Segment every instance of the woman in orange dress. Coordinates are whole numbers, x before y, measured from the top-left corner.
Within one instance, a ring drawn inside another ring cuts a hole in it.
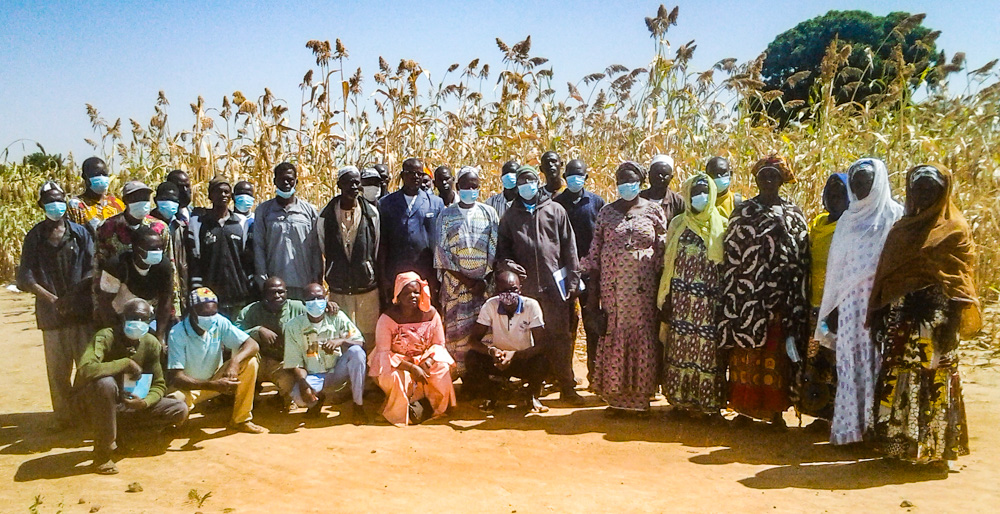
[[[415,410],[422,400],[426,399],[433,411],[433,419],[443,416],[449,407],[457,404],[451,375],[455,362],[445,348],[444,326],[438,313],[431,305],[428,283],[415,272],[404,272],[396,276],[393,292],[393,303],[380,317],[376,325],[375,348],[369,358],[369,373],[388,396],[381,410],[384,418],[392,424],[402,426],[420,421],[411,419],[411,410]]]

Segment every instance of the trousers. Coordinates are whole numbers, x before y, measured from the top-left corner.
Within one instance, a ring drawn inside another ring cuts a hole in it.
[[[363,397],[365,378],[367,373],[366,354],[363,348],[359,345],[346,345],[343,355],[336,361],[334,368],[325,373],[310,374],[306,376],[306,381],[315,393],[327,390],[336,390],[350,382],[353,402],[357,405],[363,405]],[[304,405],[311,407],[317,402],[307,402],[302,398],[299,384],[297,380],[291,391],[292,400],[298,405]]]
[[[141,410],[129,410],[121,401],[121,390],[115,377],[107,376],[92,381],[82,391],[84,395],[84,404],[94,432],[94,449],[98,452],[109,452],[115,449],[117,436],[118,424],[132,428],[145,428],[164,427],[181,423],[187,418],[189,410],[182,400],[166,396],[162,398],[153,405]]]

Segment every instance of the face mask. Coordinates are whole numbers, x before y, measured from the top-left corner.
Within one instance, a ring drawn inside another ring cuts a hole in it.
[[[276,195],[281,198],[286,199],[290,198],[294,195],[296,191],[295,187],[292,187],[288,192],[284,191],[280,189],[281,188],[276,189]]]
[[[519,302],[519,294],[512,291],[508,291],[499,293],[498,298],[500,303],[506,307],[511,308],[515,307]]]
[[[584,187],[586,176],[584,175],[571,175],[566,178],[567,189],[574,193],[581,191]]]
[[[316,299],[305,301],[306,310],[309,316],[316,317],[320,317],[325,313],[327,306],[327,300],[323,298]]]
[[[169,219],[173,219],[179,209],[179,203],[177,202],[166,200],[156,202],[159,212]]]
[[[538,182],[526,182],[528,183],[521,184],[517,186],[518,192],[522,199],[526,200],[530,200],[534,199],[537,194],[539,185],[538,186]]]
[[[729,174],[724,176],[721,176],[714,179],[717,189],[720,193],[725,191],[729,188],[731,178]]]
[[[214,327],[216,320],[217,315],[210,316],[197,316],[197,325],[203,330],[207,331]]]
[[[516,173],[508,173],[501,176],[502,184],[504,189],[512,189],[516,187],[517,176]]]
[[[163,250],[151,250],[145,253],[147,254],[142,259],[145,264],[152,266],[159,264],[162,260],[163,254]]]
[[[478,198],[479,194],[479,189],[470,189],[468,190],[459,190],[458,194],[460,202],[466,204],[471,204],[476,202]]]
[[[377,201],[379,197],[381,190],[380,186],[374,185],[372,186],[363,186],[363,195],[366,200],[373,203]]]
[[[133,217],[138,219],[142,219],[151,212],[151,207],[150,203],[147,199],[146,201],[135,202],[129,203],[128,208],[129,214]]]
[[[249,213],[254,203],[254,198],[252,195],[244,194],[239,194],[234,197],[234,205],[237,212],[244,213]]]
[[[111,180],[110,176],[101,175],[99,176],[95,176],[88,179],[89,185],[91,190],[96,193],[102,195],[106,193],[109,186]]]
[[[636,198],[640,191],[640,182],[632,182],[630,183],[619,184],[617,187],[620,197],[626,201],[630,201]]]
[[[51,202],[43,205],[46,216],[49,220],[55,221],[61,219],[67,210],[67,204],[64,202]]]
[[[124,335],[131,340],[138,340],[149,331],[149,323],[139,320],[127,320],[124,322],[123,329]]]
[[[696,195],[691,198],[691,205],[694,210],[698,212],[703,212],[708,203],[708,193],[702,193],[697,195]]]

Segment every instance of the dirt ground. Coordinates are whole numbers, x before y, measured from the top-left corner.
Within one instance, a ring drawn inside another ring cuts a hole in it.
[[[416,427],[356,426],[341,421],[335,405],[324,420],[304,420],[302,410],[284,416],[266,402],[255,409],[255,421],[272,431],[262,436],[225,432],[226,408],[192,417],[191,426],[170,439],[145,435],[118,464],[121,474],[101,477],[88,472],[90,448],[85,430],[54,435],[45,430],[51,418],[40,333],[35,329],[30,295],[1,292],[0,297],[0,344],[5,372],[0,381],[0,512],[66,512],[333,512],[414,511],[526,513],[535,512],[718,512],[727,511],[836,512],[861,509],[873,512],[997,512],[1000,477],[1000,366],[985,338],[965,351],[963,373],[972,455],[958,460],[958,472],[943,474],[880,459],[864,449],[833,449],[822,435],[801,429],[791,411],[785,416],[793,428],[781,434],[763,427],[735,428],[670,416],[670,408],[659,401],[650,420],[608,420],[595,397],[583,408],[561,408],[554,394],[542,400],[552,408],[547,414],[523,416],[523,410],[508,410],[488,419],[471,404],[460,404],[446,421]],[[126,492],[134,481],[141,484],[142,492]]]

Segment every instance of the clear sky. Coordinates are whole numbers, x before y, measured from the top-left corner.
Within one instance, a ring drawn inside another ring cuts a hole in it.
[[[654,48],[642,18],[654,15],[659,3],[648,1],[489,1],[383,2],[373,1],[261,2],[167,1],[124,2],[4,0],[0,20],[0,150],[21,138],[40,142],[49,153],[74,154],[78,162],[92,153],[84,139],[93,135],[84,107],[91,102],[107,120],[134,118],[147,124],[159,89],[164,91],[171,104],[169,111],[174,129],[192,119],[188,104],[202,94],[210,106],[218,106],[223,96],[239,90],[254,98],[268,86],[276,96],[298,104],[300,79],[315,62],[305,41],[341,38],[350,52],[349,69],[363,68],[365,93],[370,93],[380,54],[394,65],[402,58],[414,59],[438,78],[452,62],[465,65],[477,56],[497,70],[502,58],[493,38],[512,44],[531,34],[533,55],[549,58],[558,85],[618,63],[630,68],[648,65]],[[694,70],[705,70],[721,58],[734,57],[742,62],[758,55],[777,34],[829,10],[863,9],[881,15],[898,10],[928,13],[924,25],[943,31],[937,45],[950,56],[957,51],[966,51],[969,70],[1000,56],[1000,0],[975,1],[708,0],[669,2],[680,7],[679,23],[667,36],[675,46],[695,39]],[[10,160],[35,151],[34,142],[10,145]]]

